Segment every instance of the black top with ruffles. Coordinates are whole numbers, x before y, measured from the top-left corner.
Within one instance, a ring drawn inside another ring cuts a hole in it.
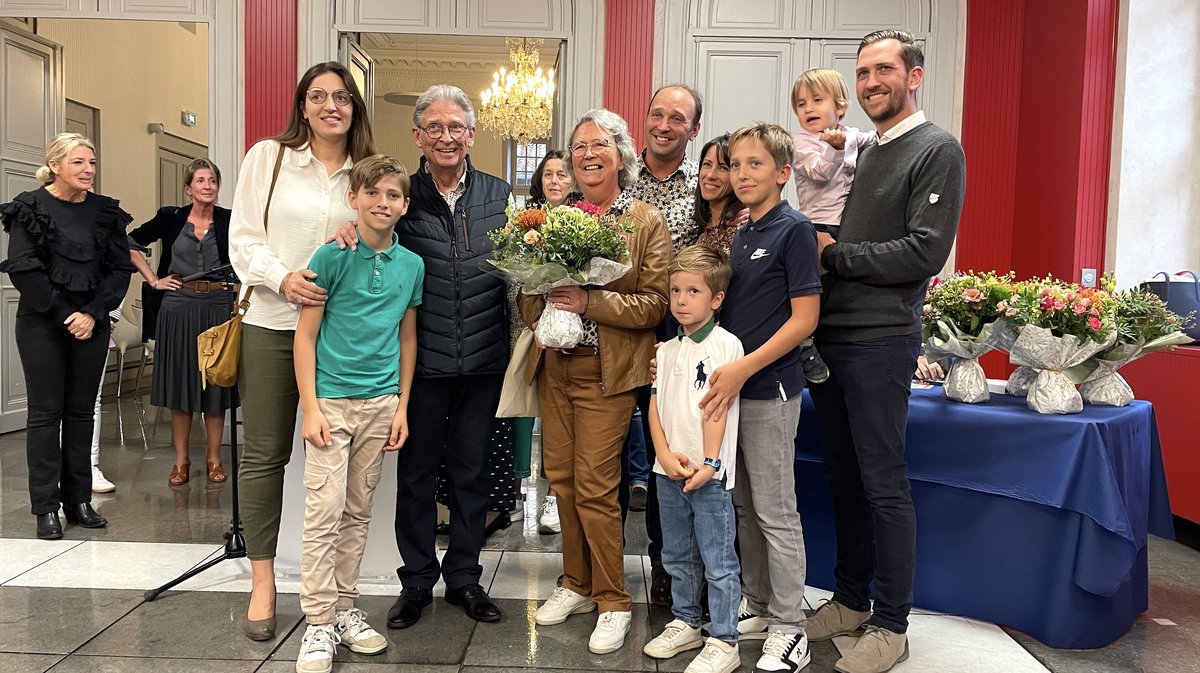
[[[17,315],[43,314],[61,324],[74,312],[82,311],[100,322],[123,302],[134,267],[130,260],[126,228],[133,218],[121,209],[117,200],[88,192],[81,203],[59,200],[44,187],[18,195],[12,202],[0,206],[0,219],[9,237],[8,258],[0,263],[0,272],[7,273],[20,294]]]

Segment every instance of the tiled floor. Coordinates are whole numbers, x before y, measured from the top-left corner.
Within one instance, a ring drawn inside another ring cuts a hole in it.
[[[112,523],[107,530],[91,531],[69,526],[62,541],[33,540],[33,518],[28,514],[23,432],[0,436],[0,673],[87,671],[154,672],[292,672],[303,628],[293,576],[279,579],[279,636],[274,642],[254,643],[239,635],[234,621],[244,608],[250,582],[247,561],[226,561],[149,603],[142,594],[222,549],[222,536],[229,524],[229,485],[209,485],[197,468],[189,485],[172,489],[164,483],[172,462],[168,427],[147,424],[132,400],[105,404],[103,468],[119,489],[94,501]],[[626,647],[612,655],[591,655],[585,645],[595,617],[582,615],[554,627],[536,627],[532,616],[539,602],[551,593],[560,568],[558,536],[537,535],[532,500],[526,520],[494,535],[482,557],[483,583],[505,612],[497,624],[476,624],[457,609],[437,599],[416,627],[400,631],[383,629],[384,617],[400,585],[386,577],[362,583],[360,605],[390,641],[386,652],[370,658],[340,649],[335,672],[352,673],[398,670],[413,673],[532,671],[682,671],[690,657],[658,662],[641,655],[640,647],[670,619],[670,612],[647,604],[648,563],[642,518],[631,515],[625,570],[627,584],[634,597],[634,619]],[[1151,543],[1151,607],[1123,639],[1098,651],[1050,650],[1027,636],[975,620],[915,610],[911,620],[912,656],[896,672],[1106,672],[1200,672],[1200,553],[1179,544],[1156,539]],[[813,643],[810,672],[829,672],[847,642]],[[743,671],[751,671],[758,652],[753,644],[742,647]],[[812,606],[829,595],[811,587],[806,596]]]

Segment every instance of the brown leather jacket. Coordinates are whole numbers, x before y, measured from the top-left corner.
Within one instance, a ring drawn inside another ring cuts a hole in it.
[[[669,279],[667,269],[671,256],[671,240],[665,220],[658,210],[635,198],[627,209],[625,217],[637,228],[628,241],[631,269],[625,276],[602,287],[589,289],[588,309],[583,317],[597,322],[602,377],[600,386],[602,397],[622,393],[650,383],[649,364],[654,355],[655,328],[663,319],[668,308]],[[545,304],[544,295],[522,295],[518,298],[523,319],[531,326],[538,321]],[[543,351],[531,342],[534,351],[525,372],[526,382],[532,382],[542,362]]]

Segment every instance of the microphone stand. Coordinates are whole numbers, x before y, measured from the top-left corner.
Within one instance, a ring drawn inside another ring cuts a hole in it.
[[[225,550],[221,555],[192,568],[175,578],[156,588],[145,591],[143,595],[147,602],[154,601],[160,594],[226,560],[243,558],[247,556],[246,544],[240,520],[238,488],[238,461],[237,416],[238,408],[235,406],[230,409],[230,454],[232,470],[229,476],[231,487],[232,505],[230,529],[224,534]],[[235,310],[239,299],[236,281],[227,265],[214,270],[224,272],[227,287]],[[196,275],[209,275],[210,271]],[[195,280],[189,276],[188,280]]]

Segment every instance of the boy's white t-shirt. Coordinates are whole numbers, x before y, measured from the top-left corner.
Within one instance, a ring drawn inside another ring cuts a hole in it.
[[[656,395],[657,409],[670,450],[685,454],[693,467],[701,467],[704,459],[702,426],[703,412],[698,405],[709,389],[708,380],[717,368],[744,356],[743,346],[736,336],[711,321],[690,336],[681,335],[662,344],[657,351],[657,380],[652,390]],[[726,424],[719,455],[723,467],[714,474],[715,479],[726,478],[726,490],[734,487],[739,414],[739,402],[735,401],[726,414]],[[657,474],[666,474],[656,456],[653,471]]]

